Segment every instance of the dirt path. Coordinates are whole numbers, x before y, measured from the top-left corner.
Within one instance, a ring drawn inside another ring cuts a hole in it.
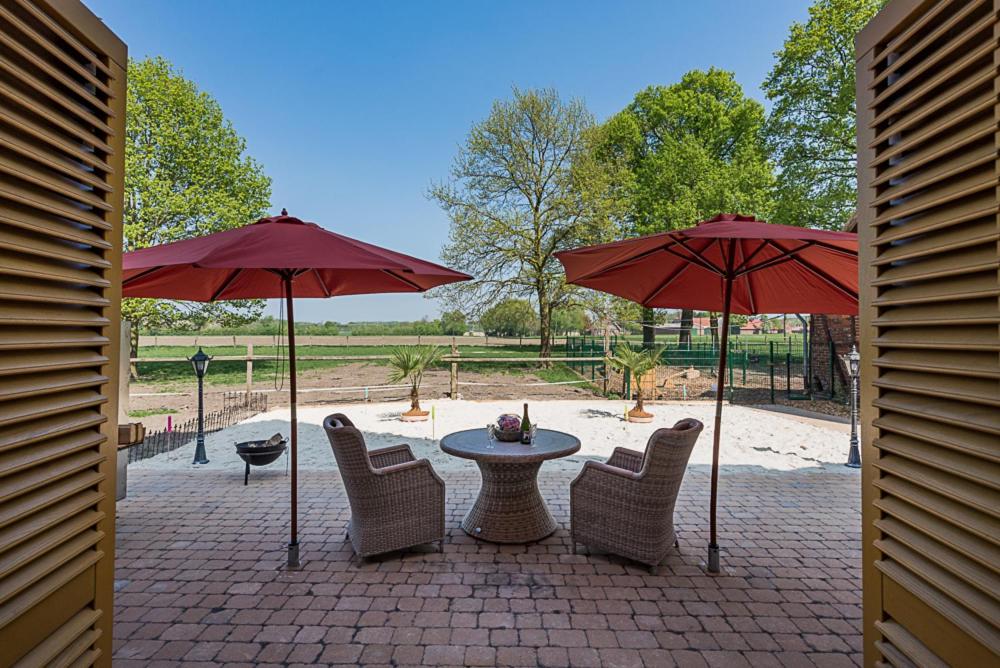
[[[363,389],[388,384],[389,368],[380,365],[353,363],[330,368],[309,370],[299,373],[298,390],[300,405],[321,403],[354,402],[367,399],[377,401],[407,400],[408,389],[367,390]],[[461,398],[476,400],[499,399],[578,399],[595,396],[583,383],[576,385],[548,385],[535,374],[478,373],[463,370],[459,377],[459,394]],[[173,422],[180,422],[196,415],[197,405],[196,386],[193,382],[186,392],[162,394],[159,386],[134,382],[130,387],[129,411],[170,409]],[[451,376],[447,370],[434,370],[426,374],[422,388],[422,396],[428,399],[448,397]],[[205,411],[221,409],[224,392],[243,392],[246,385],[208,385],[205,391]],[[274,382],[255,383],[253,390],[267,393],[270,408],[288,404],[288,384],[286,379],[283,390],[276,391]],[[143,422],[148,430],[162,429],[166,425],[167,414],[131,417],[130,419]]]

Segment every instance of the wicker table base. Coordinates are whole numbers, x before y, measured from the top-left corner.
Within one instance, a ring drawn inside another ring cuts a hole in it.
[[[461,526],[466,533],[478,539],[499,543],[525,543],[541,540],[555,531],[557,525],[547,508],[537,486],[537,475],[542,463],[505,464],[479,461],[478,465],[482,476],[482,485],[476,501],[465,517]]]
[[[473,429],[446,435],[441,441],[442,450],[451,455],[475,460],[481,472],[482,484],[478,497],[461,524],[465,532],[478,539],[499,543],[528,543],[543,539],[555,531],[557,525],[548,510],[537,486],[537,474],[544,461],[573,454],[579,450],[580,442],[576,437],[558,431],[538,429],[531,445],[502,442],[491,442],[485,429]]]

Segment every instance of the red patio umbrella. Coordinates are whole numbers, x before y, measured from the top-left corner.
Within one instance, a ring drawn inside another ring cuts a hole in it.
[[[317,297],[398,292],[421,292],[437,286],[470,279],[468,275],[428,262],[346,237],[288,215],[283,209],[281,215],[262,219],[251,225],[126,253],[123,257],[123,296],[200,301],[261,298],[285,298],[287,311],[290,388],[291,450],[291,528],[288,559],[289,566],[298,566],[299,547],[297,535],[297,405],[293,297]]]
[[[856,314],[858,309],[858,235],[765,223],[756,218],[724,213],[690,228],[556,253],[570,283],[617,295],[648,307],[700,309],[723,312],[717,388],[711,486],[708,571],[719,572],[716,514],[721,421],[724,391],[730,314],[798,313]]]

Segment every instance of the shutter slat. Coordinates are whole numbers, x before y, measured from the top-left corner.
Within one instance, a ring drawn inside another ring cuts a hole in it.
[[[921,84],[883,108],[872,121],[871,127],[877,127],[892,117],[903,114],[923,97],[939,86],[960,77],[961,72],[991,55],[995,45],[995,40],[991,39],[988,43],[984,44],[969,52]],[[980,72],[974,71],[973,76]]]
[[[15,424],[31,420],[40,420],[53,415],[95,407],[108,402],[107,396],[95,390],[80,390],[69,392],[58,392],[55,396],[45,397],[32,397],[16,401],[9,401],[5,406],[5,410],[0,416],[0,426],[6,427]]]
[[[982,459],[932,445],[926,442],[913,440],[900,435],[884,434],[875,440],[874,445],[879,449],[920,463],[924,465],[977,483],[994,490],[1000,490],[1000,465],[991,463]],[[996,499],[1000,504],[1000,495]]]
[[[6,476],[74,453],[100,444],[103,437],[99,432],[92,430],[81,430],[68,435],[53,439],[44,441],[29,448],[20,448],[8,451],[0,451],[0,476]]]
[[[105,269],[109,268],[111,263],[92,248],[70,243],[58,238],[53,238],[30,232],[25,229],[8,227],[0,229],[0,247],[12,251],[80,264],[87,266]]]
[[[980,9],[985,8],[985,0],[975,0],[957,10],[948,18],[928,33],[902,55],[882,70],[870,81],[869,88],[875,88],[882,83],[892,74],[897,72],[932,42],[945,34],[960,23],[964,19]],[[988,15],[966,30],[977,30],[991,23],[993,19]],[[898,80],[893,84],[898,85]]]
[[[984,104],[983,95],[990,96],[993,73],[988,65],[984,65],[973,74],[962,79],[958,79],[946,89],[941,91],[923,105],[909,110],[905,116],[894,118],[882,131],[876,130],[875,136],[867,147],[874,148],[886,144],[891,137],[915,128],[925,137],[929,134],[928,130],[938,127],[948,127],[954,123],[958,123],[985,109],[988,103]],[[880,175],[871,181],[871,186],[880,184]],[[934,119],[924,127],[920,127],[921,121],[926,123],[929,119]],[[879,163],[868,163],[872,166],[883,163],[879,152]]]
[[[111,77],[111,72],[107,65],[102,61],[102,56],[97,55],[91,48],[85,45],[72,34],[46,13],[38,8],[29,0],[15,0],[18,6],[29,13],[73,49],[89,64],[93,65],[97,69],[106,77]]]
[[[6,300],[28,302],[46,302],[62,304],[73,304],[100,307],[108,306],[111,302],[100,291],[79,287],[64,287],[47,282],[43,282],[16,277],[11,277],[0,275],[0,300]]]
[[[902,626],[892,621],[878,621],[875,626],[890,643],[887,648],[883,642],[883,653],[886,649],[897,654],[887,656],[892,662],[892,666],[920,668],[950,668],[947,663],[943,661],[935,655],[922,643]]]
[[[111,129],[104,120],[75,100],[69,100],[59,95],[41,81],[7,58],[0,57],[0,68],[31,89],[35,95],[28,94],[23,88],[19,89],[6,85],[0,86],[0,93],[20,105],[48,123],[58,127],[68,134],[91,146],[98,148],[106,154],[112,154],[114,150],[97,136],[90,132],[88,128],[93,127],[104,133],[111,134]],[[37,98],[40,93],[44,100]]]
[[[76,143],[63,135],[37,123],[13,108],[10,104],[2,104],[0,108],[0,120],[11,126],[15,132],[22,132],[105,174],[114,173],[114,168],[94,152],[90,145],[83,145]],[[36,107],[31,102],[20,97],[11,89],[0,82],[0,98],[5,97],[16,102],[29,111],[34,111]],[[47,119],[53,124],[69,134],[73,134],[72,128],[65,123],[56,119]]]
[[[75,577],[94,565],[104,556],[102,551],[88,550],[61,564],[48,575],[42,578],[26,589],[18,596],[0,606],[0,631],[5,626],[31,608],[68,583]]]
[[[92,471],[84,471],[70,477],[60,479],[44,488],[30,492],[0,506],[0,527],[4,527],[29,514],[35,513],[71,496],[96,485],[102,480],[104,476]]]
[[[937,446],[967,453],[994,463],[1000,463],[1000,448],[996,448],[997,437],[962,427],[921,419],[914,415],[903,416],[888,411],[873,422],[883,433],[887,432],[900,434],[928,442]]]
[[[996,545],[1000,539],[1000,521],[977,512],[969,507],[939,494],[927,490],[914,483],[896,477],[884,477],[873,483],[878,489],[887,494],[904,500],[908,503],[948,522],[977,537]]]
[[[875,286],[880,286],[906,282],[921,281],[973,272],[995,270],[1000,264],[996,256],[995,248],[983,244],[968,248],[954,249],[950,252],[936,254],[930,257],[921,257],[919,261],[908,262],[884,270],[877,279],[870,282]]]
[[[29,208],[12,204],[0,200],[0,222],[30,232],[91,247],[97,251],[110,249],[111,245],[103,235],[87,227],[83,227],[73,222],[40,215],[35,211]]]
[[[0,352],[10,350],[31,350],[51,348],[99,347],[109,343],[109,339],[93,330],[82,329],[32,327],[5,327],[0,329]]]
[[[19,137],[8,131],[4,126],[0,124],[0,144],[28,159],[43,165],[93,189],[103,192],[110,192],[111,188],[105,181],[81,168],[80,164],[67,159],[65,155],[52,150],[46,145],[41,142],[31,142],[25,137]]]
[[[967,484],[946,473],[898,456],[881,453],[875,466],[886,473],[930,490],[940,495],[948,497],[983,513],[994,519],[1000,516],[1000,496],[992,491],[976,488]]]
[[[33,562],[44,554],[70,539],[93,528],[98,522],[104,518],[104,514],[93,510],[86,510],[49,529],[36,535],[35,540],[20,544],[0,554],[0,579],[20,568]]]
[[[12,668],[31,668],[37,666],[55,667],[63,665],[57,659],[67,649],[74,646],[78,640],[84,641],[88,646],[95,641],[98,631],[91,629],[101,616],[101,612],[87,608],[77,613],[56,632],[15,664]],[[93,665],[92,661],[82,665]],[[81,652],[81,657],[86,652]]]
[[[943,424],[978,430],[984,433],[1000,437],[1000,413],[987,407],[939,398],[933,398],[901,392],[886,392],[872,403],[882,410],[881,419],[892,413],[938,421]]]
[[[963,401],[975,402],[993,406],[1000,406],[1000,395],[996,381],[974,377],[927,375],[921,373],[906,371],[890,370],[883,373],[872,384],[888,391],[901,391]]]
[[[0,529],[0,543],[4,546],[5,550],[14,548],[24,542],[35,538],[48,530],[87,512],[102,500],[103,495],[90,489],[86,489],[81,492],[63,499],[47,506],[30,517]]]
[[[20,32],[34,43],[44,49],[48,55],[53,56],[77,75],[85,79],[91,85],[106,95],[111,95],[111,91],[104,82],[59,49],[54,47],[46,38],[10,11],[0,6],[0,15],[16,27]]]
[[[975,352],[955,349],[947,350],[921,346],[917,349],[896,350],[892,349],[886,350],[874,360],[873,364],[880,369],[908,371],[920,371],[928,373],[969,376],[1000,379],[1000,362],[996,353],[989,351]],[[996,389],[1000,393],[1000,385]]]
[[[1000,616],[1000,607],[994,599],[983,594],[921,554],[892,538],[876,541],[876,546],[885,554],[891,557],[893,561],[880,561],[881,566],[894,571],[897,562],[903,565],[908,573],[927,584],[913,592],[927,604],[937,609],[949,620],[987,645],[1000,652],[1000,634],[996,631]],[[960,597],[961,603],[957,602],[953,596]],[[926,596],[920,596],[921,590]]]
[[[888,246],[882,251],[877,261],[873,262],[873,266],[882,266],[887,264],[917,259],[977,245],[991,243],[996,244],[1000,239],[995,220],[983,218],[957,228],[946,228],[918,236],[909,236],[906,244]]]
[[[114,117],[114,112],[82,84],[58,68],[32,52],[5,33],[0,33],[0,43],[5,45],[15,54],[45,74],[59,82],[66,90],[85,104],[91,106],[106,117]],[[33,75],[22,69],[16,73],[18,80],[27,83],[34,83],[33,87],[37,90],[46,94],[55,101],[61,101],[65,96],[65,92],[45,84]],[[70,105],[63,103],[66,108]],[[8,61],[8,65],[13,64]]]
[[[983,43],[984,39],[988,41],[993,36],[985,32],[994,24],[993,16],[988,16],[966,30],[956,35],[933,51],[933,57],[913,62],[912,66],[901,72],[901,76],[874,98],[873,103],[877,105],[896,95],[899,88],[905,86],[929,72],[934,65],[939,65],[950,56],[960,57],[964,53],[969,53],[969,41],[974,42],[973,46],[977,46]],[[909,52],[914,53],[917,47]]]
[[[80,349],[71,348],[67,349],[39,351],[29,357],[17,354],[6,354],[0,353],[0,377],[18,374],[35,373],[100,366],[108,362],[107,357],[92,349]]]
[[[1000,547],[965,531],[949,521],[892,496],[887,496],[875,500],[874,505],[892,518],[905,522],[916,529],[949,546],[996,573],[1000,565]]]
[[[90,207],[106,211],[110,211],[112,207],[103,198],[96,195],[89,189],[81,189],[79,185],[70,181],[63,175],[54,175],[25,162],[15,163],[8,161],[4,155],[0,152],[0,172],[42,188]]]

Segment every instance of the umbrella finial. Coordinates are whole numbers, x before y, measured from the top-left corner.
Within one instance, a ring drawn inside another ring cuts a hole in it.
[[[287,209],[283,207],[281,211],[281,215],[283,216],[287,216],[288,214]]]

